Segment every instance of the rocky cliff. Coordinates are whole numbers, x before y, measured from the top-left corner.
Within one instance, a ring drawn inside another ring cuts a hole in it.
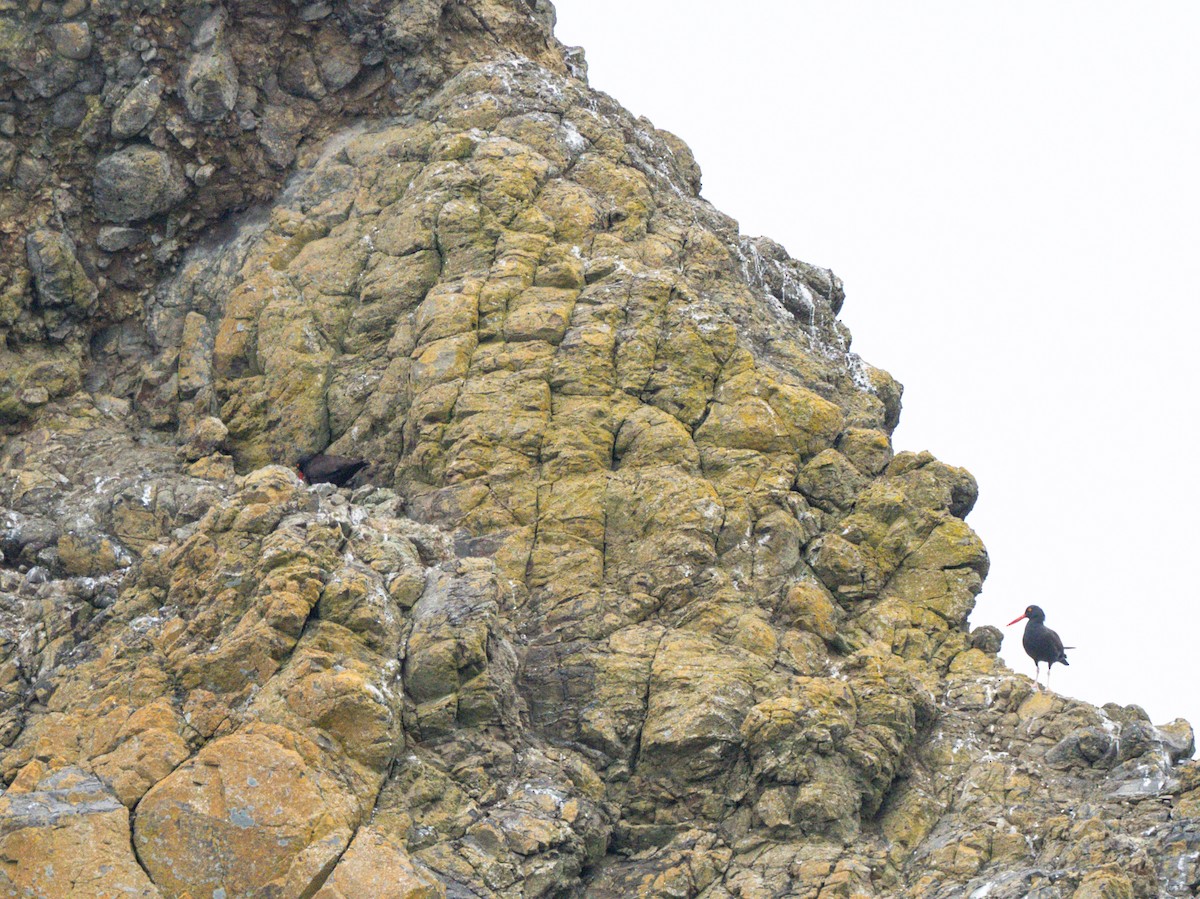
[[[0,550],[0,895],[18,897],[813,897],[1189,897],[1200,881],[1200,776],[1187,723],[1154,727],[1138,707],[1093,707],[1038,690],[999,661],[1000,633],[967,623],[989,559],[965,520],[977,495],[972,476],[925,453],[892,453],[901,387],[850,352],[838,278],[739,228],[700,197],[700,170],[685,144],[588,87],[581,51],[558,44],[546,0],[0,0]],[[371,460],[357,489],[303,484],[291,467],[304,454],[328,450]]]

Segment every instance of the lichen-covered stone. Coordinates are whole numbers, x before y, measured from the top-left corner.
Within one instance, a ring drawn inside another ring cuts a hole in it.
[[[213,741],[206,750],[158,783],[140,802],[133,844],[154,882],[173,894],[199,890],[209,893],[222,889],[233,895],[249,894],[277,878],[283,877],[303,850],[342,830],[342,837],[328,848],[334,857],[346,845],[355,814],[343,791],[305,758],[318,750],[291,737],[280,742],[270,731],[234,735]]]
[[[27,261],[32,278],[36,297],[33,308],[38,314],[48,340],[53,343],[59,343],[77,334],[81,326],[97,306],[98,288],[80,262],[76,245],[69,235],[45,229],[37,229],[26,236],[25,243]],[[59,395],[62,391],[51,392],[47,390],[45,402],[50,396]],[[26,392],[37,389],[27,384]]]
[[[364,828],[358,832],[353,842],[339,860],[330,877],[314,895],[314,899],[353,899],[360,896],[369,896],[381,899],[441,899],[446,896],[446,888],[429,872],[413,862],[403,847],[385,833],[373,828]]]
[[[587,87],[580,55],[552,39],[553,8],[541,1],[164,4],[149,20],[136,9],[70,0],[0,24],[22,122],[0,110],[0,174],[13,242],[0,262],[0,771],[5,783],[3,871],[15,890],[56,896],[42,860],[73,876],[77,895],[434,896],[962,897],[1191,896],[1200,877],[1200,779],[1186,722],[1155,727],[1136,706],[1096,708],[1044,691],[1004,667],[997,630],[968,626],[990,559],[965,519],[979,491],[972,476],[925,453],[893,452],[901,385],[850,352],[841,280],[765,238],[750,238],[698,196],[701,172],[684,143]],[[292,466],[311,451],[360,456],[371,462],[357,490],[301,483]],[[52,831],[25,815],[22,795],[55,810]]]
[[[226,24],[223,11],[217,9],[195,27],[192,43],[194,51],[184,67],[179,80],[179,91],[191,119],[200,122],[212,122],[226,117],[233,109],[238,96],[238,71],[225,37]]]
[[[0,426],[13,424],[28,419],[39,408],[54,400],[77,391],[81,386],[83,378],[82,348],[69,342],[58,346],[36,345],[13,352],[0,346]]]
[[[126,896],[141,899],[158,899],[163,895],[139,865],[130,845],[128,811],[97,778],[80,768],[62,768],[40,774],[30,771],[21,783],[14,783],[0,799],[0,849],[6,861],[0,871],[0,890],[11,896],[52,896],[67,899]]]
[[[26,251],[40,305],[48,309],[72,308],[78,314],[87,314],[93,307],[98,295],[96,286],[83,269],[77,257],[75,244],[69,236],[43,229],[30,233],[26,239]]]
[[[178,166],[166,152],[145,145],[134,145],[115,152],[97,162],[93,186],[93,194],[98,214],[104,219],[120,223],[138,221],[166,212],[186,195],[186,183]]]
[[[152,75],[140,81],[127,93],[113,112],[110,127],[114,137],[120,139],[130,138],[142,131],[153,119],[161,104],[162,82],[158,76]]]
[[[88,22],[66,22],[51,26],[48,30],[55,52],[61,57],[71,60],[84,60],[91,54],[93,43]]]

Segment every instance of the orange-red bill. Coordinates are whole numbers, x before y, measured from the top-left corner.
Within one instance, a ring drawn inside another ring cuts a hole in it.
[[[1010,626],[1019,622],[1027,617],[1024,613],[1022,615],[1010,622],[1005,626]]]

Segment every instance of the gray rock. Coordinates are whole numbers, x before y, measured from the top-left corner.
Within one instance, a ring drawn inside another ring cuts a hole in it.
[[[326,17],[332,12],[332,5],[326,0],[319,0],[319,2],[310,3],[301,8],[300,13],[300,18],[304,21],[316,21]]]
[[[1107,703],[1101,708],[1111,719],[1123,725],[1140,722],[1148,724],[1152,722],[1148,713],[1140,706],[1133,704],[1122,706],[1115,703]]]
[[[180,448],[179,453],[181,457],[190,462],[198,460],[215,452],[222,444],[228,435],[228,429],[220,419],[213,416],[205,416],[195,423],[189,432],[186,443]]]
[[[217,168],[211,162],[202,166],[197,167],[192,173],[189,173],[189,178],[198,186],[202,187],[209,183]]]
[[[221,9],[213,11],[197,24],[193,32],[192,41],[192,47],[198,50],[210,48],[217,44],[225,35],[226,25],[225,15]]]
[[[1003,634],[997,627],[987,625],[973,629],[970,634],[970,642],[972,646],[992,655],[998,654],[1003,641]]]
[[[74,85],[78,79],[80,66],[78,61],[46,52],[39,56],[34,64],[23,71],[31,87],[38,96],[47,99],[57,96]]]
[[[120,803],[97,777],[77,767],[67,767],[48,776],[39,784],[40,790],[11,797],[8,812],[11,827],[49,827],[82,815],[88,815],[124,810]]]
[[[25,388],[18,394],[18,399],[27,406],[32,407],[37,407],[45,404],[50,401],[50,396],[49,392],[46,388],[39,385]]]
[[[63,129],[75,129],[83,122],[87,115],[88,107],[86,98],[77,91],[72,90],[58,97],[53,105],[51,113],[51,123],[54,128]]]
[[[572,76],[586,83],[588,74],[588,65],[586,57],[585,48],[577,46],[572,47],[567,47],[564,54],[564,60]]]
[[[90,311],[99,295],[96,285],[89,279],[77,257],[75,244],[68,235],[40,228],[26,236],[27,259],[33,276],[39,306],[52,309],[72,307],[82,312]]]
[[[11,564],[23,559],[27,561],[36,556],[38,552],[56,543],[60,535],[59,527],[52,520],[38,516],[26,516],[13,510],[0,517],[0,550],[5,560]]]
[[[308,49],[302,49],[285,60],[279,74],[279,85],[289,93],[295,96],[318,100],[326,96],[327,92],[323,84],[315,61]]]
[[[322,82],[330,92],[335,92],[343,88],[356,78],[362,66],[358,49],[353,46],[340,34],[327,30],[321,34],[318,40],[315,55],[317,68]]]
[[[1130,759],[1137,758],[1156,751],[1161,744],[1161,738],[1157,729],[1147,722],[1135,721],[1122,726],[1119,753],[1119,761],[1124,762]]]
[[[100,229],[97,238],[97,245],[107,252],[118,252],[140,243],[145,237],[144,232],[138,229],[124,226],[106,226]]]
[[[337,91],[349,84],[359,73],[361,66],[356,59],[342,55],[331,55],[318,58],[318,68],[322,80],[330,91]]]
[[[193,126],[182,117],[173,113],[167,117],[165,124],[166,130],[186,149],[191,149],[195,146],[198,136]]]
[[[1195,742],[1193,729],[1187,720],[1180,718],[1158,728],[1159,736],[1172,762],[1177,763],[1192,758],[1195,752]]]
[[[1049,750],[1046,756],[1047,763],[1056,768],[1063,769],[1075,766],[1113,767],[1116,756],[1116,740],[1102,728],[1084,728],[1070,734]]]
[[[441,0],[413,0],[411,2],[400,5],[387,17],[384,34],[387,43],[404,52],[417,52],[437,34],[441,15],[442,5]]]
[[[17,154],[17,148],[15,144],[8,140],[0,139],[0,183],[4,183],[11,179],[16,164]]]
[[[75,84],[75,90],[86,96],[93,96],[101,94],[107,82],[107,77],[102,65],[86,65],[81,67],[78,78]]]
[[[49,170],[49,166],[45,160],[29,155],[23,155],[17,163],[13,182],[19,191],[28,192],[38,189],[45,180]]]
[[[238,73],[231,52],[218,41],[211,47],[192,56],[181,76],[179,90],[190,117],[195,121],[208,122],[221,120],[233,110],[238,94]]]
[[[111,130],[114,137],[121,139],[131,137],[144,129],[153,119],[161,104],[162,81],[156,76],[150,76],[134,86],[119,104],[112,117]]]
[[[87,22],[71,22],[51,26],[48,31],[56,53],[61,57],[73,60],[84,60],[91,54],[92,42],[89,26]]]
[[[308,119],[302,112],[291,106],[278,104],[266,106],[259,128],[259,140],[263,147],[270,162],[281,168],[286,167],[294,159],[296,148]]]
[[[136,54],[128,53],[119,57],[116,63],[115,72],[115,77],[118,82],[123,83],[127,83],[137,78],[142,72],[142,62]]]
[[[124,148],[102,159],[97,165],[94,180],[94,198],[99,216],[106,220],[121,223],[142,220],[166,211],[186,196],[187,187],[181,170],[167,153],[149,146],[139,145]]]

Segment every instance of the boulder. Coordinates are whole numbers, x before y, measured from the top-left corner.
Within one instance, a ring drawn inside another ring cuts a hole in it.
[[[180,168],[166,152],[146,145],[133,145],[114,152],[97,162],[93,185],[93,197],[98,214],[110,222],[125,223],[143,220],[168,211],[184,198],[187,192],[186,182]]]
[[[136,83],[126,94],[114,111],[111,120],[111,129],[113,136],[118,139],[126,139],[137,135],[152,121],[160,106],[163,87],[161,79],[154,74]]]

